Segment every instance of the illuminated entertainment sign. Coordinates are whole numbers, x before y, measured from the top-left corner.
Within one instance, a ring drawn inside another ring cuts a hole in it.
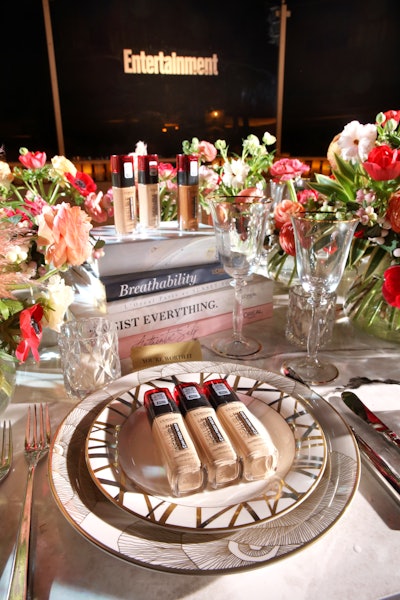
[[[161,51],[155,55],[148,55],[143,49],[137,54],[133,54],[131,49],[123,49],[123,63],[124,73],[132,74],[163,75],[215,76],[218,76],[218,57],[215,53],[209,57],[179,56],[175,51],[168,55]]]

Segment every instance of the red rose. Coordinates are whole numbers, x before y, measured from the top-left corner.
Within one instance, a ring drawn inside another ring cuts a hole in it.
[[[292,223],[289,221],[284,223],[281,228],[279,234],[279,242],[284,252],[289,255],[294,256],[296,255],[295,247],[295,243],[293,227]]]
[[[368,156],[367,161],[363,163],[365,169],[372,179],[379,181],[385,181],[395,179],[400,176],[400,152],[396,149],[394,150],[387,145],[383,145],[372,148]]]
[[[392,229],[395,233],[400,233],[400,192],[393,194],[388,204],[388,208],[387,210],[386,217],[389,221]]]
[[[400,308],[400,265],[395,265],[388,268],[384,273],[384,282],[382,288],[382,292],[383,296],[388,304],[397,308]]]

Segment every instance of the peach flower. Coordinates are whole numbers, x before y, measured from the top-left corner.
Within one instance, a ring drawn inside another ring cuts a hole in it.
[[[275,224],[278,230],[286,223],[291,221],[291,216],[305,211],[304,206],[298,202],[294,202],[288,199],[285,199],[276,205],[274,211],[274,216]]]
[[[89,233],[92,227],[89,216],[78,206],[72,206],[68,203],[63,203],[53,206],[47,206],[38,218],[38,246],[45,246],[45,259],[47,264],[53,264],[57,269],[67,265],[69,266],[80,265],[91,256],[92,248],[89,237]]]

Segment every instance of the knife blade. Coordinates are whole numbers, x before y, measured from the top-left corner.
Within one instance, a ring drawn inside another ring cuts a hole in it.
[[[350,391],[345,391],[341,394],[344,402],[352,411],[377,431],[385,436],[389,440],[394,443],[400,450],[400,437],[384,423],[366,406],[356,394]]]

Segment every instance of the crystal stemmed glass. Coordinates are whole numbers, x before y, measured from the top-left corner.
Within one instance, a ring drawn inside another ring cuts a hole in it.
[[[240,359],[257,353],[261,348],[261,344],[257,340],[243,336],[243,316],[242,291],[247,279],[252,273],[260,258],[264,242],[267,219],[270,210],[271,200],[260,196],[225,196],[211,200],[210,205],[216,239],[217,251],[223,268],[233,279],[232,285],[235,291],[233,315],[233,332],[227,336],[217,340],[212,346],[213,350],[221,355]]]
[[[338,371],[335,365],[321,361],[318,357],[320,338],[320,333],[323,329],[325,320],[325,310],[328,294],[335,292],[343,274],[351,243],[359,219],[341,220],[331,213],[304,213],[291,217],[295,241],[297,274],[304,290],[310,294],[311,320],[307,342],[307,355],[296,358],[287,359],[282,366],[281,371],[286,374],[295,374],[307,384],[321,384],[331,381],[337,377]]]

